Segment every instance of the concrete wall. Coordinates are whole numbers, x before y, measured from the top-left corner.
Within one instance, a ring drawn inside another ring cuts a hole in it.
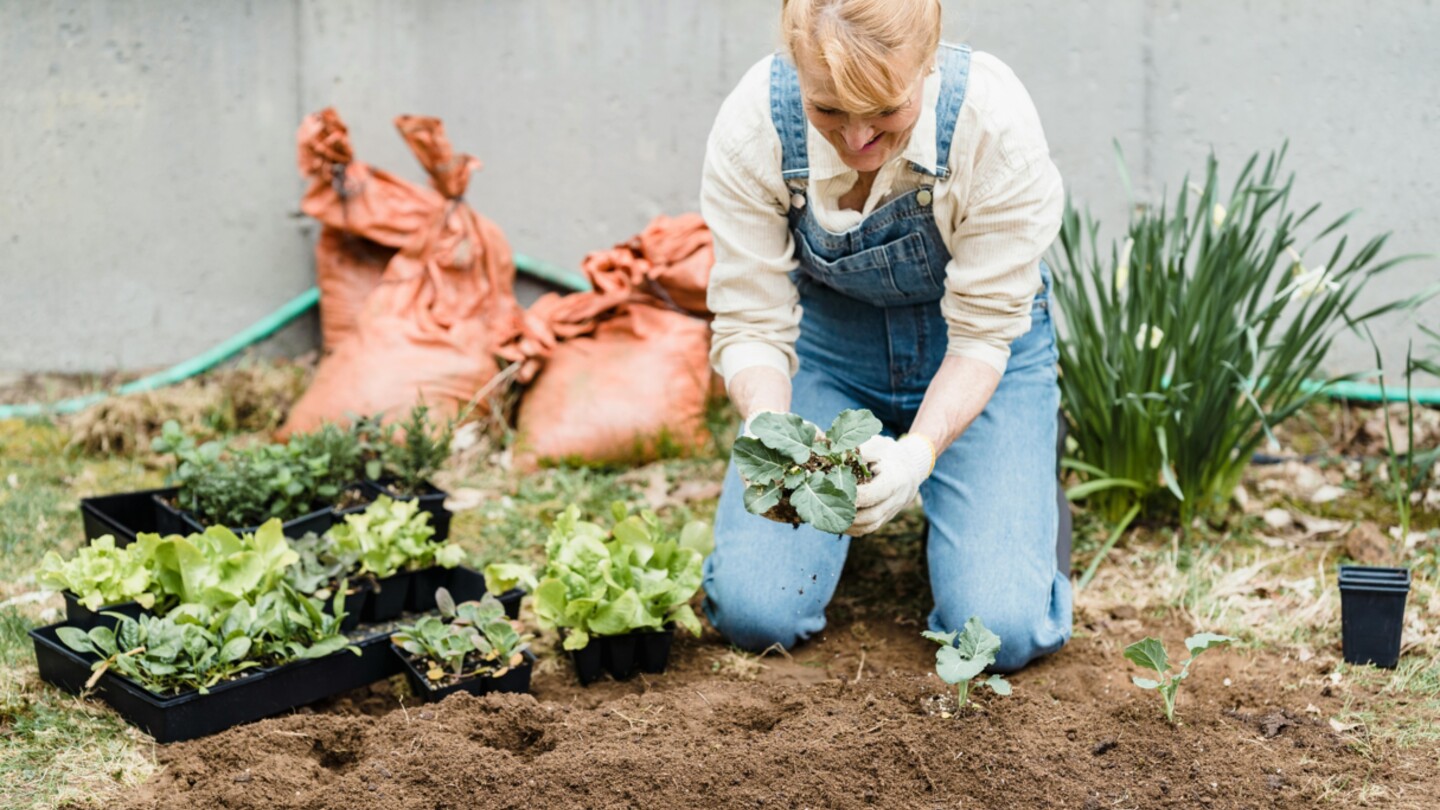
[[[778,1],[462,0],[258,0],[224,3],[0,0],[0,370],[95,370],[160,366],[194,354],[256,320],[311,284],[311,223],[295,214],[301,186],[293,164],[293,131],[303,113],[333,104],[349,123],[359,157],[419,181],[421,174],[389,122],[398,113],[441,115],[456,145],[486,161],[467,197],[505,228],[517,250],[573,267],[584,253],[630,235],[655,214],[695,209],[705,137],[718,104],[748,65],[777,46]],[[1300,199],[1323,201],[1331,213],[1359,207],[1354,233],[1393,229],[1396,252],[1440,249],[1440,155],[1434,153],[1440,102],[1440,9],[1432,2],[1069,0],[1058,2],[946,0],[947,38],[968,41],[1007,60],[1030,88],[1072,193],[1108,222],[1121,223],[1128,206],[1116,174],[1112,138],[1124,147],[1138,194],[1153,195],[1202,163],[1212,146],[1228,167],[1288,136]],[[1433,261],[1403,269],[1371,299],[1440,280],[1440,265]],[[1352,340],[1336,352],[1335,369],[1369,368],[1369,350]],[[1417,328],[1397,320],[1381,336],[1394,363]],[[289,339],[291,349],[314,339],[311,323]],[[1440,305],[1433,304],[1419,317],[1440,325]]]

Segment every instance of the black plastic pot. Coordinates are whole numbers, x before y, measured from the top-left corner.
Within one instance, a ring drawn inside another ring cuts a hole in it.
[[[340,631],[348,634],[359,626],[367,603],[374,586],[373,582],[368,579],[355,579],[350,581],[350,592],[346,596],[344,601],[345,617],[341,622]],[[322,612],[329,614],[333,612],[333,604],[334,594],[328,599],[322,600]]]
[[[1403,626],[1405,605],[1410,587],[1410,571],[1402,568],[1372,568],[1356,566],[1341,566],[1339,576],[1342,610],[1343,658],[1349,664],[1371,664],[1384,668],[1394,668],[1398,662]]]
[[[400,615],[406,607],[414,572],[401,571],[392,576],[374,582],[373,589],[369,594],[362,611],[363,621],[367,623],[388,621]]]
[[[441,688],[432,688],[429,682],[408,653],[392,643],[391,650],[400,661],[413,693],[425,702],[435,702],[457,692],[464,692],[475,695],[506,692],[511,693],[529,693],[535,656],[527,650],[523,651],[525,659],[523,664],[508,671],[500,677],[475,677]]]
[[[94,692],[126,720],[152,735],[159,744],[192,739],[281,712],[387,677],[399,670],[389,649],[388,635],[379,634],[355,642],[362,654],[358,657],[346,649],[321,659],[297,662],[266,671],[258,671],[211,688],[207,695],[192,691],[172,696],[162,696],[149,692],[127,678],[108,672],[97,681]],[[91,658],[74,652],[60,642],[55,632],[59,624],[30,630],[41,678],[72,693],[80,693],[91,674]]]
[[[437,610],[436,599],[436,589],[443,587],[449,588],[451,570],[437,565],[411,572],[412,577],[406,607],[407,611],[421,613]],[[456,597],[457,601],[465,601],[464,599]],[[452,591],[452,597],[456,594]]]
[[[74,592],[64,591],[63,595],[66,611],[66,619],[68,624],[87,630],[92,627],[102,625],[113,628],[119,621],[102,613],[116,613],[133,618],[137,618],[147,611],[134,600],[101,606],[98,610],[92,611],[79,602]]]
[[[160,532],[154,496],[170,498],[178,491],[175,487],[165,488],[113,494],[82,499],[80,505],[85,535],[90,541],[109,534],[114,537],[117,547],[123,547],[133,542],[139,533]]]
[[[487,593],[483,573],[467,567],[460,566],[449,570],[448,579],[445,585],[456,602],[479,600]],[[518,619],[520,606],[525,591],[518,588],[497,595],[509,619]]]
[[[353,491],[357,493],[363,498],[363,502],[342,508],[337,507],[333,509],[335,524],[343,523],[345,516],[362,513],[368,508],[374,497],[373,492],[362,482],[355,482],[345,487],[343,492],[348,493]]]
[[[674,637],[674,625],[670,624],[660,631],[640,631],[614,636],[592,636],[587,647],[570,652],[581,685],[588,685],[607,673],[616,680],[627,680],[639,672],[654,674],[666,671]]]
[[[421,485],[421,493],[418,498],[421,508],[432,515],[431,524],[435,529],[434,540],[441,541],[448,539],[452,514],[443,504],[449,494],[426,482]],[[387,478],[379,480],[367,480],[362,482],[375,498],[383,494],[393,499],[406,501],[414,499],[418,496],[403,496],[396,493],[391,487],[393,479]]]
[[[154,495],[153,499],[156,511],[161,534],[182,534],[203,533],[206,527],[192,512],[179,509],[170,504],[171,496]],[[335,511],[327,507],[282,523],[282,533],[289,538],[299,538],[308,533],[323,535],[335,522]],[[246,527],[228,527],[237,534],[253,534],[261,527],[257,525]]]

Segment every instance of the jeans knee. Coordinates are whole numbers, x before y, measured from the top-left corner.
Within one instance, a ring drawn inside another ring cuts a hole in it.
[[[809,634],[803,617],[772,605],[767,606],[751,600],[723,601],[707,595],[705,611],[712,625],[733,645],[752,652],[760,652],[777,644],[788,650]]]

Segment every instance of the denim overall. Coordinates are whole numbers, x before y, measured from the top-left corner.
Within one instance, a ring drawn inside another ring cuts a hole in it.
[[[782,144],[782,172],[793,194],[788,216],[799,266],[792,274],[804,310],[796,350],[801,362],[793,383],[792,411],[823,427],[846,408],[868,408],[880,418],[888,435],[900,435],[912,424],[928,386],[946,355],[949,334],[940,307],[950,254],[931,210],[934,182],[945,177],[957,117],[964,100],[971,49],[944,44],[939,53],[943,79],[936,111],[936,172],[913,162],[908,168],[923,175],[920,187],[890,200],[849,231],[837,235],[822,228],[808,206],[807,126],[794,65],[777,54],[771,70],[772,119]],[[964,435],[942,454],[920,492],[929,527],[927,554],[935,606],[928,623],[936,631],[957,630],[974,614],[1003,639],[995,670],[1011,671],[1062,646],[1071,634],[1071,593],[1068,575],[1057,568],[1056,421],[1058,402],[1054,332],[1048,309],[1049,269],[1041,264],[1045,288],[1034,300],[1031,329],[1012,343],[1009,363],[992,399]],[[705,565],[706,612],[713,624],[736,645],[757,651],[778,643],[788,648],[822,630],[851,539],[769,521],[744,510],[742,485],[732,463],[715,519],[716,549]]]

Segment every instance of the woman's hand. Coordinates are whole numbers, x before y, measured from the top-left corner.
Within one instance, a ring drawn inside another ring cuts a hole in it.
[[[871,479],[857,487],[856,495],[857,513],[852,526],[844,533],[854,537],[865,535],[883,526],[915,499],[920,486],[932,471],[936,456],[933,442],[925,436],[911,433],[898,440],[883,436],[871,438],[859,447],[862,462],[868,464],[874,474]]]

